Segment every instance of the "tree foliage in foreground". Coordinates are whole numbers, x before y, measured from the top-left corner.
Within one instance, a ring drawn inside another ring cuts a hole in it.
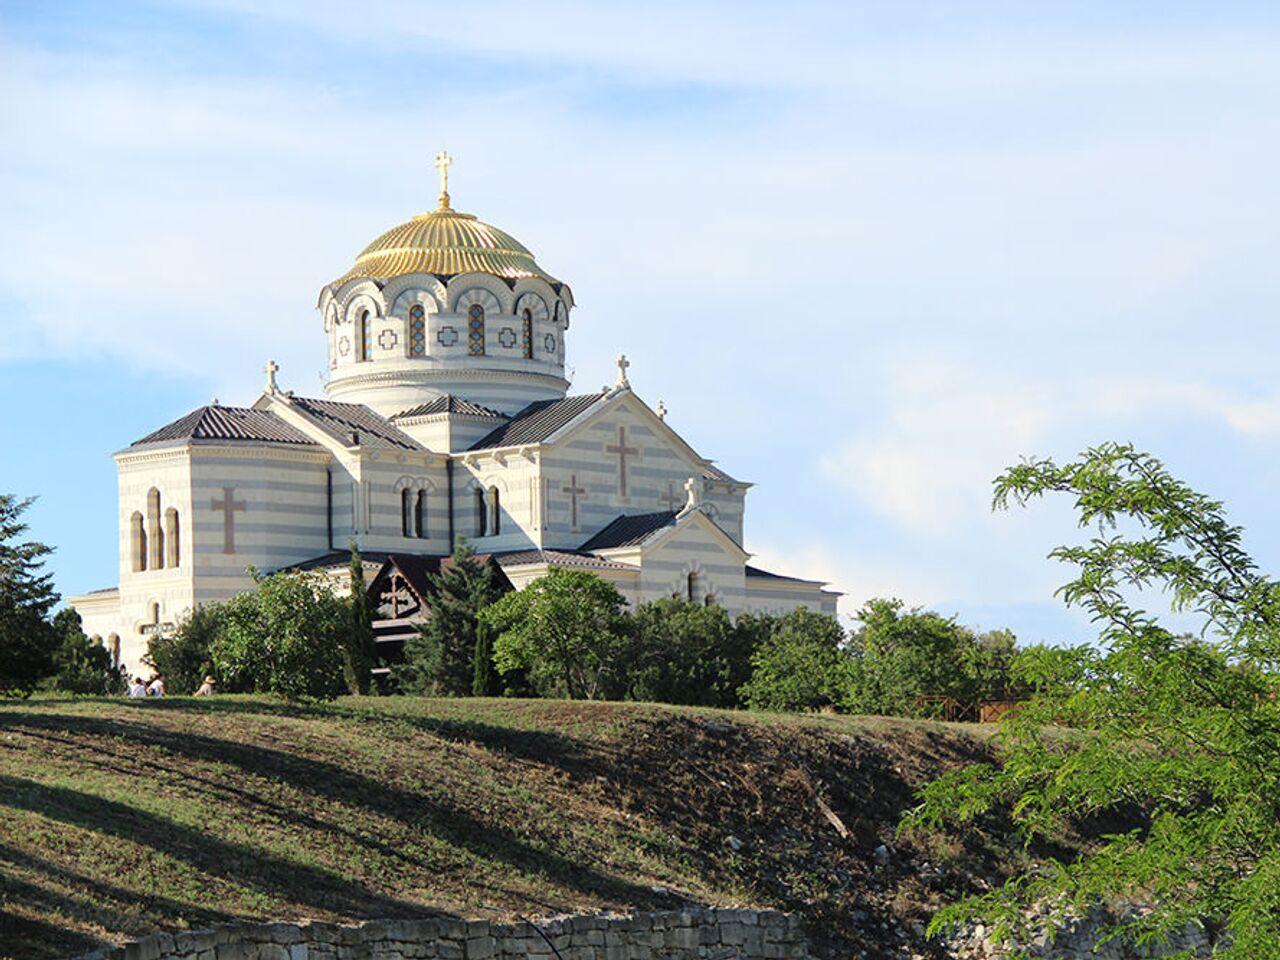
[[[49,624],[55,643],[51,654],[52,674],[41,682],[41,688],[82,695],[111,695],[123,692],[124,682],[121,673],[113,665],[111,655],[102,644],[91,639],[84,634],[80,615],[72,607],[65,607],[56,613]]]
[[[626,630],[623,613],[626,601],[613,585],[588,571],[555,568],[521,590],[509,593],[481,613],[481,622],[494,631],[494,661],[502,674],[522,670],[538,695],[586,699],[612,699],[620,696],[622,685],[620,652],[626,644]]]
[[[1124,445],[1107,444],[1087,451],[1071,463],[1036,460],[1009,469],[994,484],[997,509],[1056,493],[1073,498],[1081,528],[1097,528],[1087,543],[1057,548],[1049,555],[1075,567],[1075,577],[1058,591],[1067,604],[1087,610],[1101,630],[1098,648],[1032,650],[1022,656],[1017,667],[1037,692],[1027,707],[1006,722],[999,745],[1000,765],[977,765],[944,777],[924,789],[921,804],[903,823],[907,829],[927,829],[971,818],[994,807],[1009,807],[1028,838],[1049,836],[1070,819],[1127,808],[1144,811],[1143,826],[1105,839],[1099,848],[1071,862],[1050,862],[991,893],[948,907],[934,918],[933,929],[974,917],[995,923],[999,932],[1019,929],[1022,908],[1033,902],[1052,904],[1056,913],[1104,901],[1131,899],[1155,904],[1153,912],[1117,921],[1107,935],[1135,941],[1157,940],[1202,921],[1216,943],[1214,956],[1239,959],[1280,956],[1280,683],[1280,583],[1261,574],[1241,545],[1241,529],[1228,523],[1223,506],[1174,479],[1155,458]],[[1201,638],[1177,634],[1135,604],[1134,595],[1154,588],[1168,594],[1175,611],[1197,615],[1206,625]]]
[[[292,699],[331,699],[344,691],[342,641],[350,634],[350,607],[334,595],[325,578],[311,573],[282,572],[259,578],[254,591],[235,596],[220,606],[220,621],[210,651],[217,676],[227,691],[276,693]]]
[[[148,638],[148,652],[144,661],[165,678],[166,692],[172,695],[191,695],[200,687],[204,677],[214,670],[211,652],[215,638],[222,627],[224,619],[222,604],[198,606],[183,616],[172,633],[155,634]]]
[[[740,696],[745,704],[754,709],[789,711],[811,710],[839,704],[849,688],[851,661],[844,648],[845,634],[835,617],[800,608],[780,617],[751,656],[753,670],[750,679],[741,689]]]
[[[403,660],[392,668],[399,689],[404,693],[443,696],[463,696],[474,693],[478,676],[486,693],[497,692],[497,681],[487,669],[487,664],[477,664],[477,657],[491,657],[489,639],[482,631],[480,613],[501,596],[501,588],[495,580],[493,564],[477,561],[474,549],[459,536],[450,562],[430,577],[432,589],[430,614],[416,635],[406,642]]]
[[[41,571],[45,559],[52,551],[50,547],[34,541],[17,541],[28,529],[21,517],[33,500],[20,500],[9,494],[0,494],[0,694],[28,693],[54,669],[52,654],[54,635],[47,618],[59,598],[52,588],[52,576]]]

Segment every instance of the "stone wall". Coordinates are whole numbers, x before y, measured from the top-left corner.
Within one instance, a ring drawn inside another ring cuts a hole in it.
[[[797,917],[770,911],[710,908],[621,916],[594,915],[509,924],[449,918],[368,922],[354,927],[321,922],[226,925],[207,930],[156,934],[126,945],[86,954],[81,960],[557,960],[727,960],[732,957],[747,960],[806,960],[810,956],[804,932]]]

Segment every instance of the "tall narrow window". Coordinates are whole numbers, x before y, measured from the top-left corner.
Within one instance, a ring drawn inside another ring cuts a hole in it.
[[[523,356],[526,358],[533,358],[533,318],[531,309],[524,308],[522,318],[522,342]]]
[[[360,315],[357,324],[356,336],[357,340],[356,348],[356,360],[361,361],[369,360],[370,344],[370,311],[364,310]]]
[[[475,536],[482,537],[486,534],[486,513],[485,490],[477,487],[474,491],[475,525]]]
[[[165,567],[175,568],[180,565],[179,519],[177,509],[170,507],[165,512],[165,546],[166,550]]]
[[[689,602],[695,602],[697,597],[698,583],[698,576],[696,572],[690,572],[687,577],[687,598]]]
[[[473,303],[468,309],[468,351],[470,355],[485,355],[485,314],[483,305]]]
[[[420,304],[413,304],[409,311],[409,356],[425,356],[426,328],[424,307]]]
[[[414,527],[417,537],[424,538],[428,536],[427,510],[427,490],[419,490],[416,497],[414,513]]]
[[[488,510],[489,514],[488,531],[489,535],[498,535],[500,532],[500,500],[499,491],[496,486],[489,487],[489,499]]]
[[[147,539],[143,515],[136,511],[131,515],[130,526],[130,555],[131,569],[135,572],[145,571],[147,567]]]
[[[147,535],[148,545],[146,569],[161,569],[164,564],[164,555],[163,532],[161,526],[161,498],[158,489],[153,487],[147,493]]]
[[[412,491],[407,487],[401,490],[402,534],[405,538],[412,536],[413,526],[412,503]]]

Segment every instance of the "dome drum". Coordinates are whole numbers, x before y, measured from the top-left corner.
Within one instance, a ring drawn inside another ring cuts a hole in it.
[[[329,344],[329,396],[366,404],[389,416],[448,392],[505,412],[514,412],[532,401],[562,397],[569,386],[564,378],[565,334],[573,301],[569,287],[541,269],[526,248],[508,234],[473,217],[443,207],[384,233],[359,255],[351,271],[322,289],[319,303]]]

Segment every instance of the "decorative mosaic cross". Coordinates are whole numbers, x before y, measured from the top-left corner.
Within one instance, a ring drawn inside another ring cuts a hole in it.
[[[210,509],[223,512],[224,534],[223,554],[232,554],[236,553],[235,546],[234,512],[244,512],[248,509],[245,500],[235,501],[233,487],[223,487],[223,499],[212,498]]]
[[[569,494],[571,507],[571,528],[575,530],[579,527],[579,498],[585,499],[587,492],[585,488],[578,485],[576,473],[571,475],[570,483],[561,489],[563,493]]]
[[[618,426],[618,444],[606,446],[605,452],[617,455],[619,459],[619,492],[621,497],[628,497],[626,464],[628,455],[639,455],[639,448],[626,446],[625,426]]]

